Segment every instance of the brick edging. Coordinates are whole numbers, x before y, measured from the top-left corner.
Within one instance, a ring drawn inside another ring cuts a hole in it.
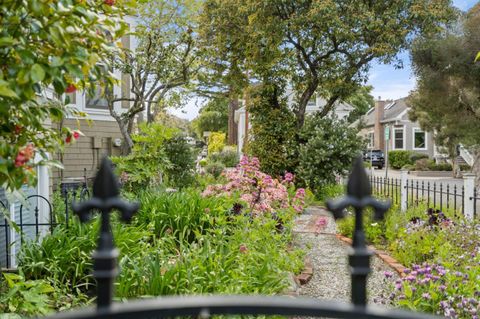
[[[387,252],[380,250],[376,249],[374,246],[370,245],[367,247],[374,252],[376,256],[377,256],[383,261],[391,268],[397,272],[401,277],[405,276],[404,272],[403,272],[406,267],[405,267],[395,259],[388,254]],[[350,245],[352,244],[352,240],[349,238],[345,236],[340,234],[336,234],[336,237],[340,240]]]

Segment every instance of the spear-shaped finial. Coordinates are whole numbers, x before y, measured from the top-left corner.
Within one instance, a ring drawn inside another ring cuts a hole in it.
[[[339,200],[333,201],[327,201],[327,209],[333,213],[335,218],[341,218],[345,217],[345,209],[348,207],[353,207],[355,212],[355,228],[352,245],[353,251],[349,257],[349,263],[351,267],[352,287],[352,302],[356,305],[365,307],[367,298],[366,293],[366,281],[367,277],[370,272],[370,260],[371,252],[367,249],[365,241],[365,234],[363,228],[363,212],[366,207],[373,207],[375,214],[375,219],[383,219],[384,215],[390,206],[390,202],[382,202],[378,201],[371,196],[371,187],[363,163],[362,157],[358,157],[355,161],[347,183],[347,195]]]
[[[117,274],[116,261],[119,253],[115,247],[112,234],[110,228],[110,213],[115,209],[121,213],[121,219],[126,222],[130,221],[133,215],[139,208],[138,203],[129,203],[122,200],[118,197],[119,193],[119,188],[116,176],[113,171],[111,162],[105,157],[102,161],[101,166],[95,178],[93,186],[93,197],[88,201],[73,205],[74,212],[79,215],[81,221],[85,222],[90,219],[92,211],[98,210],[101,214],[101,228],[97,250],[93,253],[94,267],[93,276],[97,281],[97,306],[99,309],[109,307],[113,297],[113,282]]]

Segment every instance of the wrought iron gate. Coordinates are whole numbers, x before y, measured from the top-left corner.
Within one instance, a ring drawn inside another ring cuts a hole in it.
[[[214,315],[268,315],[326,317],[330,318],[425,319],[440,318],[435,316],[399,310],[391,310],[367,304],[366,297],[366,282],[370,269],[370,261],[371,253],[366,246],[363,228],[363,210],[367,207],[373,208],[376,218],[381,219],[390,206],[389,202],[380,202],[371,197],[371,187],[363,165],[362,159],[358,158],[355,162],[348,183],[346,196],[338,201],[329,201],[326,205],[336,218],[343,218],[346,207],[353,207],[355,215],[355,229],[352,248],[349,258],[352,284],[351,295],[352,304],[348,304],[335,301],[323,301],[304,298],[254,296],[202,296],[180,297],[162,297],[155,299],[112,304],[113,290],[113,283],[117,274],[116,261],[118,250],[114,247],[112,234],[110,230],[110,214],[113,208],[120,212],[122,220],[128,222],[140,206],[125,202],[118,197],[119,193],[118,184],[108,160],[104,159],[93,186],[93,198],[74,207],[82,222],[88,221],[91,212],[98,211],[101,215],[101,228],[98,247],[93,255],[94,263],[94,270],[93,274],[97,281],[97,307],[56,314],[49,318],[126,318],[157,318],[191,316],[204,318]]]

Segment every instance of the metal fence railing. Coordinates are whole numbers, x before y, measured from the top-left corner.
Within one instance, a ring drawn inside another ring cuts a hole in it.
[[[454,182],[444,182],[406,179],[403,184],[404,190],[402,193],[402,180],[398,178],[387,178],[376,176],[369,176],[373,193],[379,196],[390,198],[394,204],[400,204],[403,200],[406,208],[419,206],[420,204],[424,204],[428,207],[434,207],[441,210],[445,210],[465,214],[465,206],[464,204],[466,199],[473,200],[473,211],[475,217],[477,213],[477,207],[480,207],[480,195],[475,187],[473,191],[473,196],[466,198],[465,186]]]
[[[72,203],[79,201],[84,201],[90,197],[90,193],[85,178],[85,182],[78,183],[62,183],[61,188],[61,193],[64,205],[64,210],[56,208],[57,215],[55,215],[53,206],[49,199],[44,196],[36,194],[26,195],[25,198],[16,200],[11,204],[4,195],[0,200],[0,268],[12,268],[16,267],[16,256],[20,250],[22,244],[26,241],[37,241],[47,234],[52,233],[55,227],[60,224],[65,224],[67,228],[72,216],[71,209]]]

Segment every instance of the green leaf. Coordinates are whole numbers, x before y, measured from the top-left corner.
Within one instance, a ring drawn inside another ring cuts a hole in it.
[[[45,72],[42,66],[38,64],[34,64],[32,67],[30,72],[31,80],[36,83],[42,81],[45,77]]]
[[[6,85],[4,84],[0,84],[0,96],[8,97],[10,98],[14,98],[18,99],[18,95]]]
[[[0,47],[5,46],[9,46],[14,44],[14,39],[11,37],[4,37],[0,38]]]
[[[478,52],[475,59],[475,62],[480,61],[480,52]]]

